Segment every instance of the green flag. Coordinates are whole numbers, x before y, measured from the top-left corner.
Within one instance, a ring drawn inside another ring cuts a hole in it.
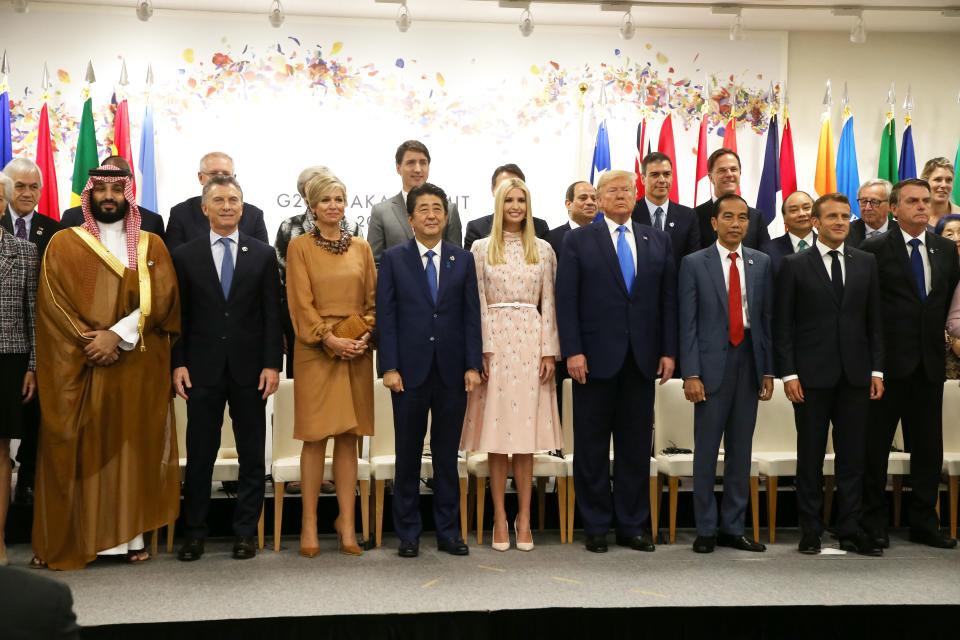
[[[954,204],[960,205],[960,180],[955,179],[951,198]],[[958,146],[954,164],[954,169],[955,177],[958,172],[960,172],[960,142]]]
[[[71,205],[72,207],[81,205],[80,195],[88,180],[90,169],[96,168],[99,164],[95,127],[92,109],[92,99],[88,97],[84,103],[75,158],[75,163],[72,182]]]
[[[878,171],[877,174],[878,178],[887,180],[893,183],[898,182],[898,156],[896,147],[895,120],[891,115],[884,126],[882,136]]]

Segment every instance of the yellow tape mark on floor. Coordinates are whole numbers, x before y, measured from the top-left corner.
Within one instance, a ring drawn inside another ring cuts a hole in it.
[[[420,587],[424,589],[430,588],[437,584],[440,580],[439,578],[438,578],[427,582]]]
[[[581,584],[581,582],[577,580],[561,577],[554,576],[552,579],[558,582],[566,583],[571,584]]]
[[[490,571],[501,572],[506,572],[506,569],[503,568],[484,565],[478,565],[477,564],[478,568]]]
[[[634,593],[661,598],[666,598],[667,596],[661,593],[636,588],[630,590]]]

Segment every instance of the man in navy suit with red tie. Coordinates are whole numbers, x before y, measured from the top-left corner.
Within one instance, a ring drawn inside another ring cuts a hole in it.
[[[468,555],[470,549],[459,535],[457,519],[459,504],[458,450],[468,393],[481,383],[482,353],[479,295],[473,254],[442,238],[450,205],[443,190],[427,182],[412,188],[407,197],[408,221],[416,237],[381,254],[376,297],[379,363],[384,385],[392,391],[396,455],[393,506],[394,527],[400,540],[399,556],[409,558],[418,556],[422,524],[419,509],[419,484],[423,444],[430,417],[431,453],[433,468],[433,511],[439,550],[458,556]]]
[[[558,329],[569,376],[574,380],[575,461],[574,478],[578,507],[584,524],[587,551],[607,552],[607,531],[615,525],[616,544],[643,551],[655,551],[649,524],[649,475],[655,379],[669,380],[674,372],[677,346],[677,292],[676,267],[670,237],[664,232],[630,221],[636,200],[635,173],[613,170],[602,175],[597,186],[603,220],[567,232],[559,262],[557,285]],[[611,434],[616,452],[613,494],[610,489],[609,454]]]

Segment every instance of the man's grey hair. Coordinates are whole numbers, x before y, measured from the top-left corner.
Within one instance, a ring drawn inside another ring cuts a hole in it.
[[[203,188],[202,193],[201,204],[206,204],[208,201],[210,192],[214,187],[221,186],[232,186],[238,190],[242,201],[243,197],[243,192],[239,183],[235,177],[229,176],[212,176],[206,183]]]
[[[206,153],[200,160],[199,165],[199,172],[203,174],[206,170],[207,162],[212,159],[221,159],[229,161],[233,166],[235,164],[231,156],[223,152],[217,151]]]
[[[307,167],[299,174],[297,181],[297,190],[304,202],[306,201],[306,197],[305,188],[307,183],[313,178],[320,175],[325,176],[331,176],[333,175],[331,170],[325,166],[319,165]]]
[[[857,195],[858,199],[862,190],[878,186],[883,188],[885,193],[884,201],[888,201],[893,188],[893,184],[885,179],[872,179],[863,183],[858,190]]]
[[[4,199],[8,204],[13,197],[14,183],[12,179],[4,173],[0,172],[0,188],[2,188]],[[4,215],[5,210],[0,210],[0,216]]]
[[[2,172],[13,180],[15,174],[31,173],[35,171],[38,175],[41,189],[43,185],[43,176],[38,165],[31,160],[21,157],[12,159],[4,168]],[[11,193],[8,197],[12,197]]]

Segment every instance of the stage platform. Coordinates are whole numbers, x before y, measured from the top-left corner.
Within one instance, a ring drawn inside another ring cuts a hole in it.
[[[70,585],[85,638],[284,638],[363,637],[483,638],[530,637],[577,637],[593,629],[599,637],[639,637],[670,632],[670,638],[833,637],[870,630],[869,637],[960,638],[960,550],[936,550],[905,542],[906,531],[893,532],[891,547],[882,559],[847,555],[802,556],[796,552],[797,530],[778,530],[778,542],[762,555],[723,549],[706,556],[692,553],[693,531],[680,532],[676,545],[659,544],[655,553],[643,553],[612,546],[606,555],[585,552],[579,533],[574,545],[561,545],[556,531],[537,534],[535,551],[499,553],[472,543],[469,557],[454,557],[437,552],[432,537],[423,538],[419,559],[399,559],[394,539],[358,558],[337,554],[335,538],[323,536],[321,554],[312,560],[297,555],[297,537],[285,537],[281,553],[266,549],[250,562],[231,559],[231,540],[210,540],[203,560],[187,564],[164,552],[140,566],[99,560],[83,571],[45,573]],[[28,545],[10,546],[11,564],[25,566],[31,554]]]

